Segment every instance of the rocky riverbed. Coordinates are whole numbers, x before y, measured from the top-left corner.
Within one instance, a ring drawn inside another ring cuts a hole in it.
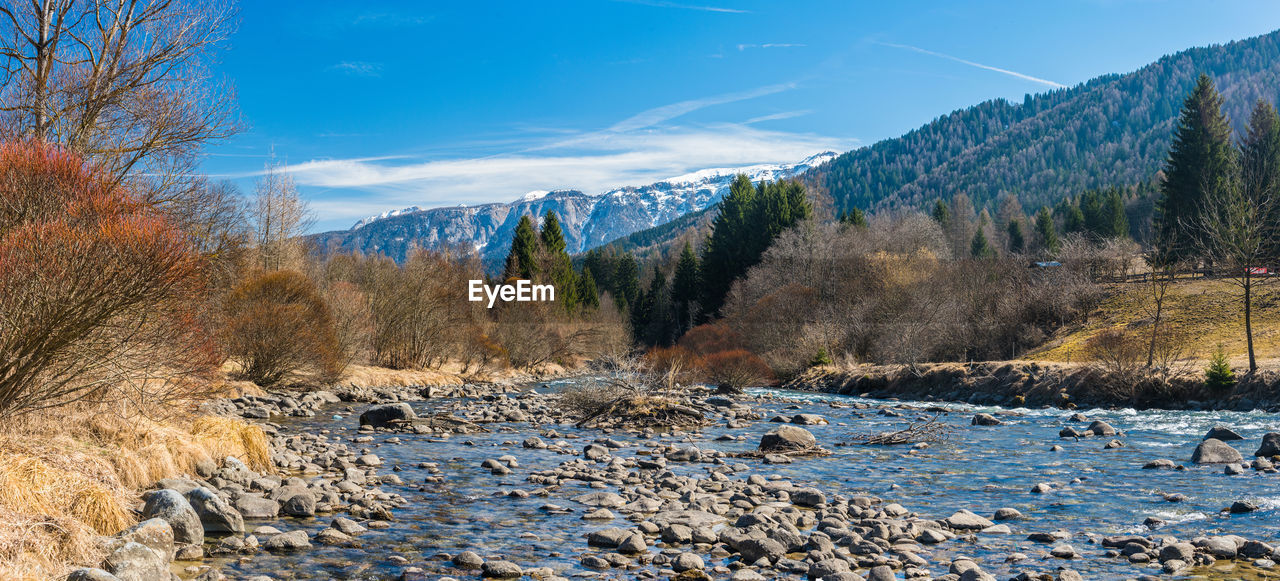
[[[577,428],[557,403],[562,382],[536,386],[467,386],[446,390],[341,390],[290,397],[247,398],[220,403],[215,411],[256,419],[270,431],[277,474],[257,474],[233,460],[189,478],[161,482],[145,498],[140,525],[106,542],[112,553],[101,570],[79,570],[72,579],[131,581],[168,578],[249,579],[639,578],[720,579],[976,579],[1279,578],[1280,490],[1270,456],[1280,453],[1277,421],[1263,412],[1154,412],[1002,408],[952,404],[876,401],[852,397],[757,390],[734,398],[694,392],[682,404],[706,417],[706,426],[673,431]],[[867,435],[898,431],[911,424],[935,426],[924,442],[885,446],[863,445]]]

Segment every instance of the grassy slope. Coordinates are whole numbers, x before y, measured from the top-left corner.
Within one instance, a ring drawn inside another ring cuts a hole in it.
[[[1181,280],[1170,288],[1162,318],[1161,329],[1173,332],[1174,339],[1186,355],[1199,359],[1208,359],[1220,343],[1232,360],[1234,366],[1243,366],[1247,363],[1240,289],[1225,280]],[[1120,327],[1145,336],[1150,333],[1152,319],[1145,306],[1150,304],[1150,288],[1144,284],[1130,283],[1111,286],[1109,295],[1085,322],[1060,329],[1045,345],[1027,354],[1026,359],[1042,361],[1079,362],[1085,342],[1101,330]],[[1255,289],[1253,321],[1256,354],[1260,365],[1275,366],[1280,363],[1280,285],[1269,285]]]

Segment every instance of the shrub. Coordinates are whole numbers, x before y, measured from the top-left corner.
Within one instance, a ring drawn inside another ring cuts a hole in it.
[[[0,417],[61,405],[72,401],[126,398],[144,405],[202,396],[219,360],[196,308],[203,298],[202,262],[181,232],[122,188],[74,156],[49,146],[30,143],[11,143],[0,146]]]
[[[743,349],[737,349],[710,354],[705,357],[706,374],[710,382],[719,386],[723,389],[740,390],[745,387],[766,385],[773,382],[773,376],[769,367],[757,356]]]
[[[367,296],[355,285],[345,281],[338,281],[328,286],[325,291],[324,298],[331,311],[338,350],[338,363],[341,368],[366,362],[371,354],[373,327],[372,314]]]
[[[810,360],[809,365],[811,367],[828,366],[833,364],[833,361],[825,348],[820,348],[816,355]]]
[[[1089,338],[1084,345],[1084,356],[1105,372],[1122,381],[1130,381],[1144,366],[1147,353],[1147,343],[1127,330],[1113,328],[1104,330]]]
[[[312,281],[302,274],[292,271],[276,271],[260,275],[236,287],[227,298],[226,307],[228,313],[227,350],[241,365],[239,376],[263,386],[270,386],[297,372],[315,373],[321,380],[332,380],[342,371],[340,346],[331,313]]]
[[[1224,391],[1234,386],[1236,382],[1236,378],[1234,372],[1231,368],[1228,360],[1223,348],[1219,346],[1212,357],[1210,363],[1205,372],[1205,377],[1206,387],[1212,391]]]
[[[674,381],[686,383],[692,383],[702,381],[705,374],[705,362],[702,357],[683,347],[674,346],[672,347],[656,347],[649,350],[644,357],[646,366],[651,373],[669,377]]]
[[[704,356],[723,351],[743,349],[743,342],[738,334],[727,326],[721,323],[711,323],[697,326],[692,328],[679,339],[678,345],[696,354]]]

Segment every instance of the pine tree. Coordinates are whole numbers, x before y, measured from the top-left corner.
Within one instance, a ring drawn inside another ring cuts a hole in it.
[[[1213,356],[1205,373],[1206,379],[1206,387],[1212,391],[1222,391],[1230,388],[1236,384],[1236,378],[1234,372],[1231,367],[1223,349],[1220,344]]]
[[[619,310],[631,310],[637,301],[640,294],[639,272],[637,263],[632,253],[626,252],[618,261],[614,277],[614,301]]]
[[[1165,168],[1165,179],[1161,187],[1162,196],[1157,205],[1158,224],[1172,245],[1174,258],[1180,260],[1195,255],[1199,237],[1194,226],[1206,199],[1206,190],[1230,178],[1233,156],[1230,127],[1222,109],[1222,99],[1209,76],[1202,74],[1192,92],[1184,101]]]
[[[538,271],[537,261],[538,249],[538,237],[535,231],[533,223],[529,216],[525,215],[521,217],[515,230],[511,248],[505,263],[503,278],[508,280],[514,278],[531,280]]]
[[[1056,229],[1050,209],[1046,206],[1042,206],[1036,217],[1036,230],[1039,237],[1039,241],[1043,249],[1051,255],[1057,252],[1059,245]]]
[[[695,318],[698,298],[700,292],[699,281],[699,264],[690,244],[686,242],[677,263],[673,277],[671,294],[677,331],[676,336],[681,335],[691,327]]]
[[[942,228],[944,232],[950,228],[951,218],[951,211],[947,204],[942,199],[937,199],[931,214],[933,218]]]
[[[865,213],[859,209],[855,207],[846,212],[842,213],[839,218],[839,223],[859,228],[865,228],[867,224]]]
[[[1007,234],[1009,242],[1009,252],[1016,254],[1022,254],[1025,249],[1025,240],[1021,224],[1018,220],[1009,220],[1007,227]]]
[[[1100,226],[1098,234],[1105,238],[1126,238],[1129,234],[1129,225],[1124,203],[1120,190],[1113,187],[1102,204],[1100,215]]]
[[[540,235],[541,247],[546,263],[546,272],[547,276],[556,289],[558,300],[569,313],[577,307],[579,300],[579,284],[572,266],[572,260],[566,251],[567,245],[556,214],[549,209],[545,215]]]
[[[976,259],[986,259],[995,257],[995,251],[990,245],[986,236],[983,228],[978,228],[971,243],[970,250],[971,256]]]
[[[1280,116],[1274,107],[1259,99],[1251,115],[1248,131],[1241,145],[1240,160],[1240,174],[1245,199],[1256,205],[1269,206],[1270,210],[1264,220],[1267,226],[1261,234],[1263,239],[1262,255],[1271,259],[1280,258],[1280,198],[1280,164]]]
[[[582,273],[578,278],[579,285],[578,292],[579,301],[582,307],[593,310],[599,307],[599,297],[597,284],[590,268],[584,266]]]
[[[1078,205],[1068,203],[1065,208],[1064,224],[1063,229],[1067,234],[1086,232],[1086,220],[1084,214]]]
[[[712,225],[712,233],[707,242],[701,264],[702,294],[702,312],[704,316],[713,316],[717,314],[733,282],[759,261],[761,256],[778,234],[810,216],[813,210],[806,197],[804,187],[795,181],[765,182],[754,188],[748,177],[740,174],[731,186],[730,192],[721,203],[720,211]]]

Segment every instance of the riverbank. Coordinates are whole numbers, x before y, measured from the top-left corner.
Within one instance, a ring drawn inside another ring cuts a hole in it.
[[[926,363],[914,365],[862,365],[846,367],[815,367],[788,382],[782,387],[797,390],[885,399],[890,398],[956,402],[1013,407],[1131,407],[1139,409],[1210,410],[1254,410],[1280,411],[1280,373],[1265,369],[1251,376],[1243,376],[1232,389],[1216,392],[1206,387],[1202,374],[1192,372],[1165,379],[1155,377],[1119,376],[1089,365],[1028,361],[1000,361],[968,363]]]
[[[886,402],[764,391],[728,398],[699,390],[671,396],[704,416],[704,424],[680,430],[578,428],[553,390],[494,385],[461,387],[456,398],[413,399],[412,389],[394,390],[368,405],[313,393],[298,400],[299,413],[275,414],[261,426],[270,434],[273,469],[261,471],[229,461],[209,476],[161,481],[152,494],[189,504],[205,532],[200,560],[177,542],[159,544],[170,568],[184,578],[249,580],[353,578],[387,580],[596,577],[759,580],[770,578],[887,581],[891,579],[1050,580],[1208,576],[1222,579],[1274,575],[1275,503],[1256,496],[1276,475],[1268,460],[1193,458],[1203,433],[1222,420],[1241,432],[1248,454],[1267,428],[1265,419],[1243,413],[1165,412],[1160,417],[1096,410],[1087,417],[1056,410],[1006,410],[950,404]],[[859,446],[858,435],[896,430],[939,413],[945,435],[900,446]],[[262,402],[226,401],[228,412],[246,413]],[[1067,427],[1098,435],[1060,438]],[[143,509],[167,523],[165,511]]]

